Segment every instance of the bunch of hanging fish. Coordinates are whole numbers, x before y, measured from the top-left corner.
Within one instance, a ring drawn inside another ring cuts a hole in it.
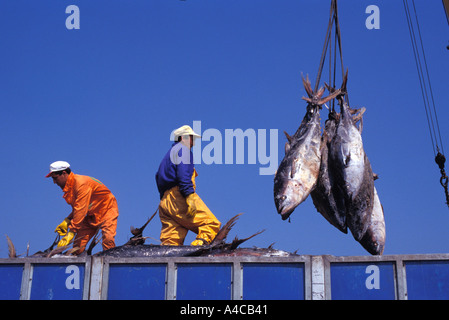
[[[288,219],[294,209],[306,199],[310,193],[317,211],[331,224],[344,233],[349,229],[355,239],[370,253],[374,255],[381,255],[384,249],[386,236],[383,210],[376,190],[374,186],[375,175],[363,147],[361,133],[364,108],[359,110],[351,109],[344,99],[346,92],[347,76],[346,72],[341,89],[336,90],[327,86],[330,94],[323,99],[324,87],[314,93],[307,77],[303,82],[308,98],[302,98],[308,102],[306,115],[295,134],[290,137],[286,132],[287,140],[285,147],[285,155],[279,166],[274,178],[274,199],[277,210],[283,220]],[[340,105],[340,114],[331,109],[322,134],[321,133],[319,112],[323,104],[335,98],[338,100]]]

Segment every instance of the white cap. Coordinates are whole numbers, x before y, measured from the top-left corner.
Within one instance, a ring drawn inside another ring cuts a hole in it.
[[[173,131],[174,136],[174,140],[177,141],[179,136],[191,135],[195,138],[201,138],[201,136],[193,131],[193,130],[190,126],[186,125],[183,126]]]
[[[52,172],[62,171],[70,167],[70,165],[68,162],[62,161],[57,161],[50,164],[50,171],[46,176],[47,178],[50,177]]]

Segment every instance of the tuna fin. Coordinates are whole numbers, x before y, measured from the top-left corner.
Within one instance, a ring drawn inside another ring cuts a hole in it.
[[[291,144],[292,140],[292,138],[285,130],[284,133],[289,143]]]
[[[311,104],[312,103],[312,99],[310,98],[303,97],[301,98]]]
[[[367,108],[363,107],[359,109],[350,109],[351,114],[353,114],[353,115],[352,119],[355,126],[357,122],[360,122],[358,129],[361,135],[363,128],[363,115]]]
[[[296,157],[295,160],[294,158],[291,165],[291,169],[290,178],[293,179],[296,173],[296,164],[298,160]]]
[[[11,240],[8,236],[9,235],[5,235],[7,239],[8,244],[9,258],[15,258],[17,257],[15,248]]]
[[[292,140],[292,138],[285,130],[284,133],[288,141],[287,143],[286,141],[285,148],[285,154],[287,154],[290,149]]]
[[[138,228],[136,228],[132,226],[130,228],[131,233],[135,236],[140,237],[141,237],[144,230],[149,223],[154,217],[158,211],[158,207],[155,212],[153,214],[146,222],[142,227]]]
[[[285,144],[285,153],[286,155],[289,151],[291,147],[289,143],[287,141]]]
[[[65,250],[68,249],[71,244],[71,243],[65,246],[58,247],[52,250],[48,253],[46,257],[48,258],[60,253],[61,253]]]
[[[315,99],[320,99],[322,96],[325,90],[325,88],[323,87],[319,89],[315,96]]]
[[[329,92],[334,92],[335,90],[336,89],[332,87],[325,82],[324,84],[326,88]]]
[[[243,214],[244,213],[239,213],[230,219],[219,231],[214,239],[211,243],[210,245],[212,246],[221,243],[226,238],[229,232],[235,224],[239,217],[239,216]]]
[[[302,81],[307,94],[310,97],[308,98],[312,98],[313,96],[313,91],[311,87],[311,84],[309,80],[308,75],[307,75],[305,80],[302,74]]]
[[[339,89],[329,94],[330,95],[322,99],[321,97],[324,92],[324,88],[321,88],[315,96],[307,98],[306,97],[302,97],[302,99],[306,101],[310,104],[320,106],[320,107],[325,103],[335,98],[340,95],[341,95],[341,90]]]
[[[72,248],[65,253],[64,255],[69,256],[73,254],[71,253],[75,253],[78,249],[79,251],[80,247],[74,247]]]
[[[335,98],[339,95],[341,94],[341,90],[339,89],[330,94],[326,97],[318,100],[317,105],[321,106],[322,105],[327,102]]]
[[[363,128],[363,118],[361,118],[360,121],[358,129],[360,134],[362,134]]]
[[[232,242],[230,248],[230,250],[234,250],[235,249],[242,243],[264,232],[266,230],[264,229],[248,237],[243,239],[239,239],[236,237]]]

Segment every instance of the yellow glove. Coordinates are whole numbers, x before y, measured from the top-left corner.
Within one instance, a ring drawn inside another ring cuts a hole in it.
[[[66,235],[68,228],[68,226],[71,220],[67,218],[62,222],[62,223],[57,226],[54,232],[57,232],[59,235],[64,236]]]
[[[57,246],[60,247],[68,245],[71,242],[75,235],[76,234],[70,231],[69,231],[65,237],[64,237],[59,241]]]
[[[196,212],[196,208],[194,196],[194,193],[190,194],[186,197],[186,202],[188,207],[186,215],[188,215],[186,216],[192,218],[195,216]]]

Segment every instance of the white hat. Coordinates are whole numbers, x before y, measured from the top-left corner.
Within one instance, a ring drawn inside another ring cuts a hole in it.
[[[47,178],[50,177],[53,172],[62,171],[70,167],[70,165],[68,162],[62,161],[57,161],[50,164],[50,171],[46,176]]]
[[[177,141],[179,136],[191,135],[195,138],[201,138],[201,136],[193,131],[193,130],[190,126],[186,125],[183,126],[173,131],[174,136],[174,140]]]

